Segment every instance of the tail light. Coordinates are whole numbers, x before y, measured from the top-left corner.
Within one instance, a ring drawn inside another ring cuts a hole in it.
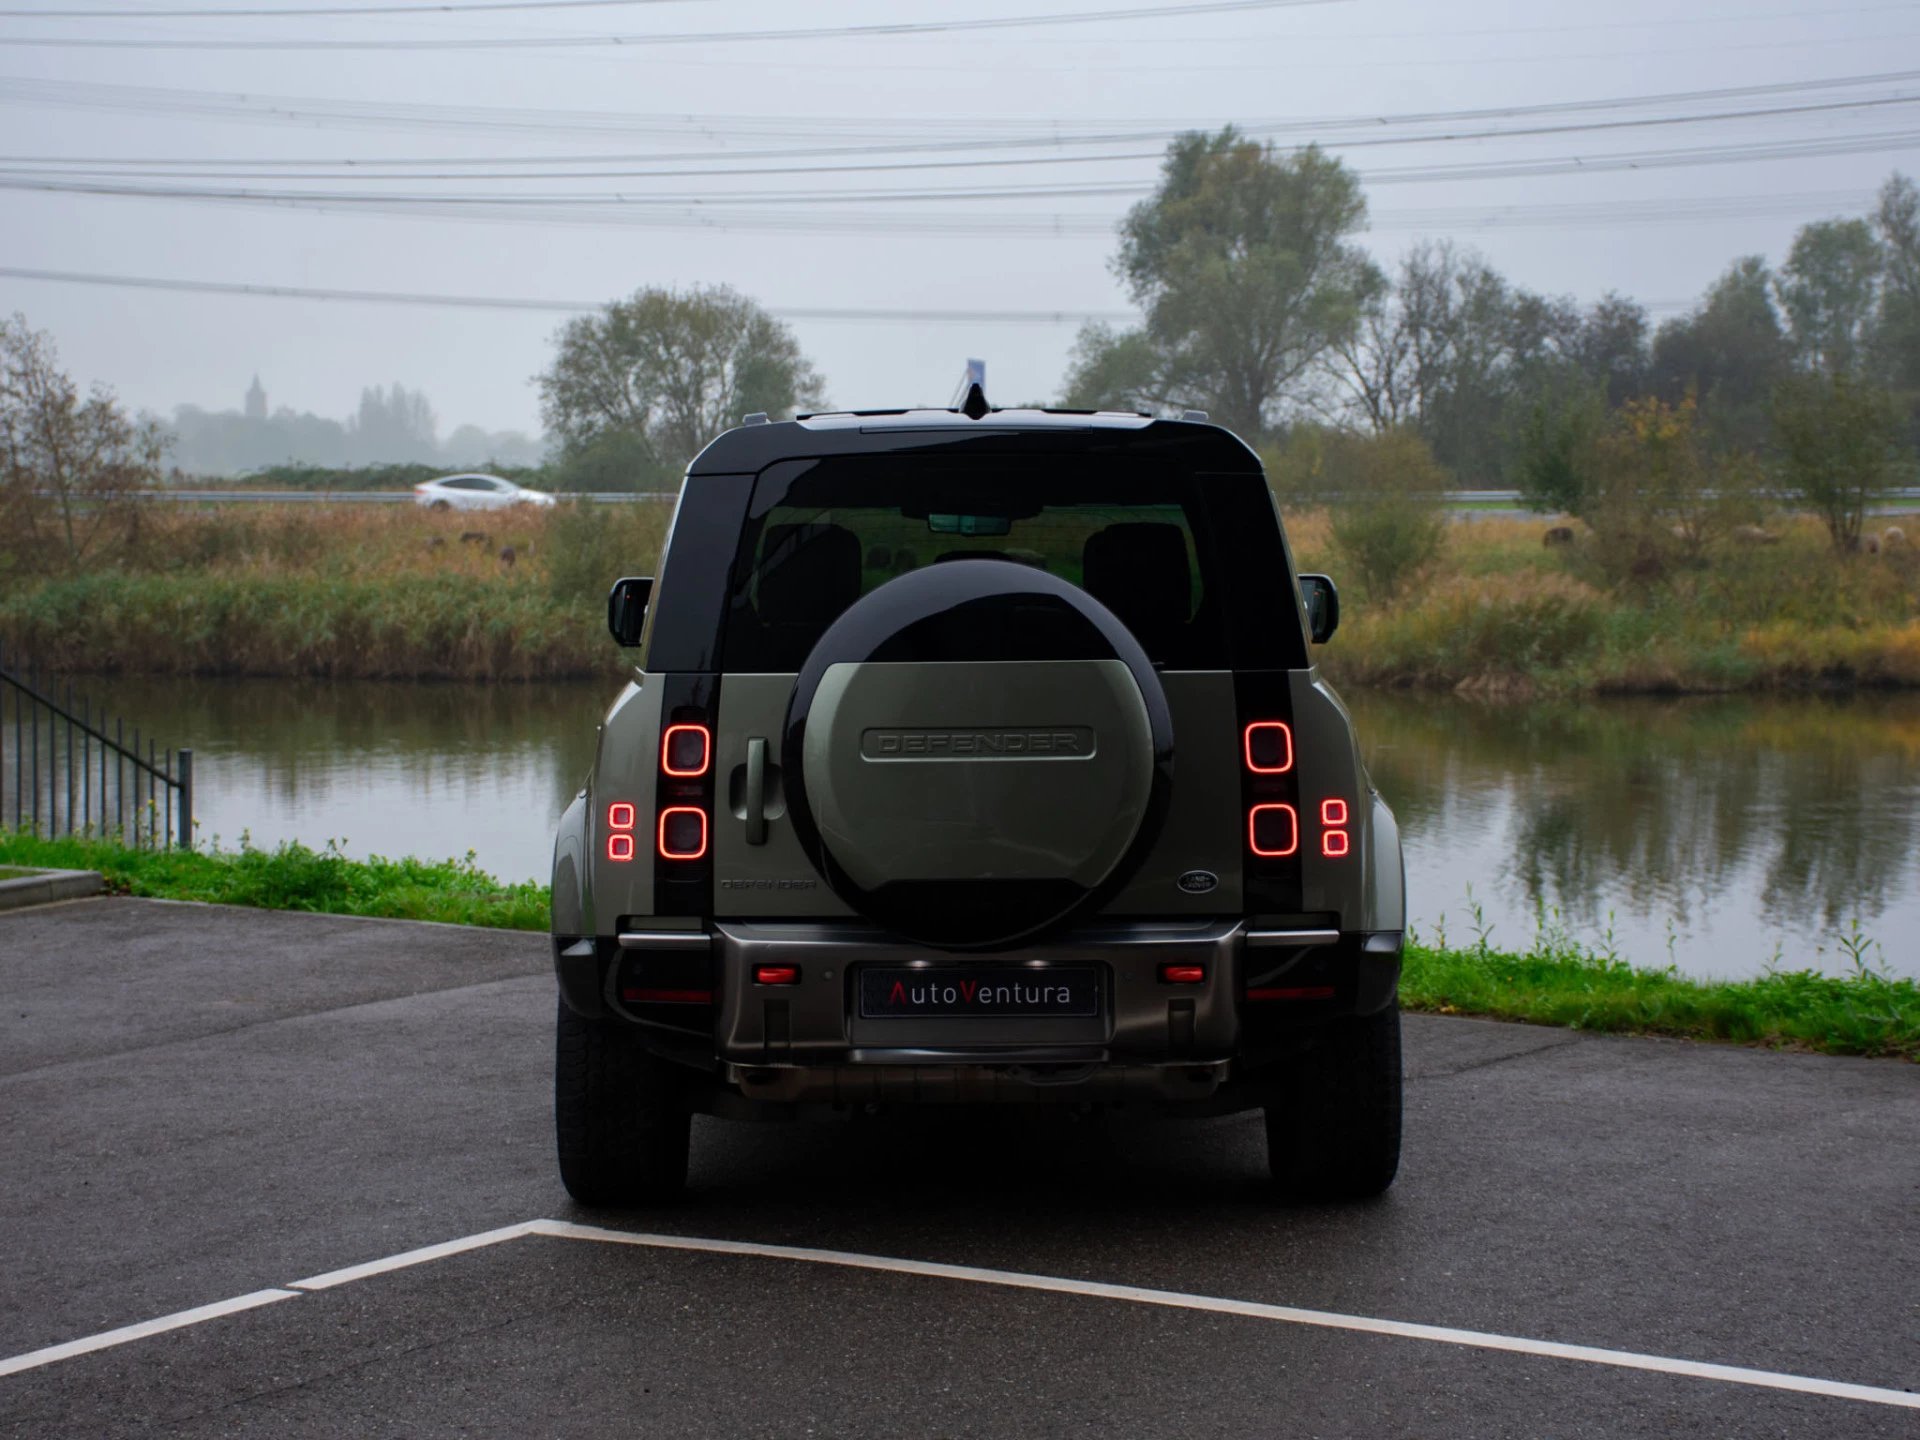
[[[703,724],[674,724],[667,726],[662,737],[661,768],[664,775],[678,779],[698,778],[706,774],[711,764],[712,738],[710,730]]]
[[[659,857],[666,860],[692,861],[704,858],[708,848],[708,820],[705,810],[690,806],[671,806],[662,810],[659,818],[657,839]]]
[[[1256,775],[1276,775],[1290,772],[1295,761],[1291,726],[1284,722],[1271,721],[1248,724],[1243,734],[1243,752],[1247,769]]]
[[[1292,805],[1284,803],[1268,803],[1254,805],[1249,813],[1249,847],[1255,855],[1265,858],[1286,858],[1295,854],[1299,847],[1299,815]]]
[[[1335,797],[1323,800],[1320,809],[1321,833],[1321,851],[1324,857],[1337,858],[1346,856],[1350,852],[1349,809],[1347,800]]]
[[[636,806],[628,802],[614,802],[608,806],[606,854],[608,859],[615,862],[630,862],[635,858],[636,848],[634,832],[637,822]]]

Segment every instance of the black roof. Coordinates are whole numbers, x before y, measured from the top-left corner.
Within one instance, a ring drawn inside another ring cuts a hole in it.
[[[1260,460],[1246,444],[1226,429],[1204,422],[1156,419],[1132,413],[1015,409],[990,411],[977,420],[955,410],[914,409],[822,413],[791,421],[742,425],[718,436],[691,463],[689,475],[754,473],[779,460],[920,451],[990,455],[1021,455],[1114,453],[1161,459],[1193,471],[1260,473]]]

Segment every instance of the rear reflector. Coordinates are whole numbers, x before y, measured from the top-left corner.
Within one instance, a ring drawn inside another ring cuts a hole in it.
[[[1329,999],[1335,996],[1334,986],[1311,986],[1307,987],[1268,987],[1249,989],[1245,997],[1250,1001],[1299,1001]]]
[[[1254,855],[1269,858],[1286,858],[1298,852],[1299,828],[1298,814],[1292,805],[1283,803],[1254,805],[1249,813],[1249,845]]]
[[[679,806],[666,808],[660,814],[658,830],[658,852],[661,858],[669,860],[697,860],[706,856],[708,845],[708,824],[705,812],[696,807]]]
[[[1206,976],[1205,966],[1196,964],[1163,964],[1159,971],[1161,982],[1169,984],[1195,984],[1204,983]]]
[[[711,734],[704,724],[673,724],[665,730],[662,743],[662,770],[668,777],[695,778],[705,774],[711,762]]]
[[[800,976],[799,967],[789,965],[755,965],[753,972],[754,983],[759,985],[778,986],[790,986],[798,983]]]
[[[614,831],[631,831],[635,828],[637,817],[636,807],[632,803],[616,802],[609,806],[608,817],[609,828]]]
[[[633,835],[626,833],[614,833],[607,838],[607,856],[610,861],[619,862],[631,862],[635,856],[635,840]]]

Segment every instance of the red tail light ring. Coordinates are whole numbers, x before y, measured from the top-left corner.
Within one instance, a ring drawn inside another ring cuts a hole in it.
[[[708,821],[704,810],[686,805],[664,808],[659,817],[657,841],[661,859],[688,861],[704,858],[708,849]]]
[[[1255,774],[1283,774],[1291,770],[1295,761],[1291,726],[1284,722],[1255,722],[1246,727],[1243,736],[1243,753],[1247,768]]]
[[[1283,803],[1253,805],[1249,813],[1248,835],[1250,848],[1255,855],[1265,858],[1287,858],[1297,853],[1299,846],[1299,821],[1297,812],[1292,805]]]
[[[629,833],[616,833],[609,835],[607,842],[607,856],[610,861],[619,862],[631,862],[636,856],[635,836]]]
[[[696,778],[705,774],[710,766],[712,750],[711,733],[704,724],[675,724],[667,727],[662,738],[661,762],[663,773],[673,778]]]

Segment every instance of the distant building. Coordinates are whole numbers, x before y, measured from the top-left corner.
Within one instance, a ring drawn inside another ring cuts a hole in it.
[[[244,414],[248,420],[265,420],[267,416],[267,396],[256,373],[246,394],[244,405]]]

